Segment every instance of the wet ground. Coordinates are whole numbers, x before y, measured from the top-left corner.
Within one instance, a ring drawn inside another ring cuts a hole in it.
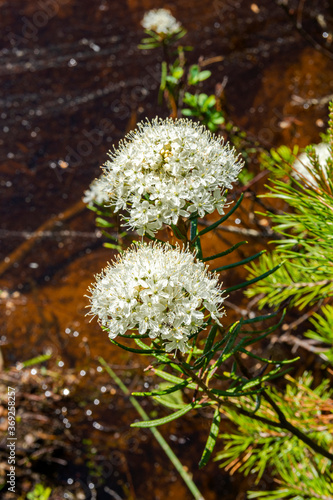
[[[42,382],[40,370],[27,374],[29,386],[20,381],[23,400],[30,391],[43,397],[43,384],[51,384],[58,397],[43,412],[51,419],[53,411],[60,410],[58,433],[68,433],[58,461],[52,462],[52,452],[45,456],[46,470],[39,471],[58,478],[58,482],[79,481],[87,499],[95,489],[85,485],[96,484],[96,466],[103,464],[113,472],[105,475],[97,494],[97,498],[167,499],[172,493],[179,500],[192,498],[149,434],[130,430],[129,426],[135,417],[129,403],[98,370],[97,356],[103,356],[133,389],[143,382],[138,366],[144,366],[143,361],[116,350],[94,322],[89,323],[85,315],[87,287],[112,254],[102,246],[103,237],[94,224],[94,215],[81,204],[82,193],[99,173],[99,167],[106,159],[106,151],[142,118],[167,115],[167,110],[157,106],[160,58],[156,52],[141,52],[137,47],[142,37],[140,22],[145,11],[160,6],[168,6],[189,32],[185,43],[196,48],[189,55],[190,63],[196,62],[199,56],[223,59],[209,66],[213,74],[204,91],[213,93],[217,83],[225,82],[225,108],[231,120],[266,148],[283,144],[304,146],[318,141],[327,124],[327,104],[333,96],[332,2],[264,1],[258,2],[221,0],[168,3],[132,0],[121,2],[101,0],[54,0],[42,3],[0,0],[1,45],[0,96],[0,210],[1,338],[4,368],[8,369],[18,363],[49,351],[54,354],[47,367],[72,377],[54,388],[54,381]],[[208,421],[191,414],[186,420],[162,429],[182,461],[194,475],[194,479],[206,499],[242,500],[245,486],[239,478],[229,477],[212,462],[204,472],[197,469]],[[245,238],[224,233],[206,242],[206,250],[224,249],[227,244]],[[255,250],[266,242],[251,235],[248,239]],[[223,277],[227,285],[233,284],[237,276],[234,272]],[[63,414],[69,410],[73,423],[67,429]],[[254,161],[249,167],[256,175],[260,171]],[[23,429],[36,429],[36,420]],[[241,217],[252,227],[243,209]],[[67,387],[73,399],[62,393]],[[94,444],[82,445],[83,437]],[[22,459],[22,467],[31,467]]]

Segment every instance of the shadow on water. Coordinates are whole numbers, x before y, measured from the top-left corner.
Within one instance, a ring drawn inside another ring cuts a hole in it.
[[[2,311],[1,339],[4,368],[2,386],[18,384],[18,435],[21,440],[18,479],[21,491],[26,491],[44,475],[60,485],[51,498],[74,498],[187,499],[191,496],[149,433],[130,429],[129,425],[137,417],[129,403],[100,370],[96,357],[102,355],[132,389],[155,382],[141,371],[149,362],[115,350],[95,322],[89,323],[85,315],[86,299],[84,295],[93,277],[113,255],[102,246],[103,236],[95,228],[93,216],[79,200],[105,160],[107,150],[142,118],[168,114],[166,109],[158,110],[157,99],[160,60],[153,51],[144,54],[136,48],[142,36],[140,22],[145,10],[166,5],[188,30],[186,43],[197,47],[188,57],[193,64],[199,56],[223,59],[211,66],[212,75],[207,91],[214,92],[215,85],[226,79],[226,110],[233,121],[267,148],[285,143],[303,146],[318,140],[326,125],[328,101],[333,97],[333,72],[330,27],[332,8],[328,1],[311,10],[305,2],[291,1],[284,6],[270,0],[258,2],[222,0],[172,3],[132,0],[126,2],[59,0],[42,3],[0,0],[2,32],[0,79],[1,84],[0,189],[1,287],[0,304]],[[208,416],[191,414],[180,422],[170,424],[161,430],[183,463],[192,473],[206,500],[240,500],[251,481],[229,476],[211,462],[203,473],[197,467],[209,424]],[[206,251],[222,250],[243,237],[229,233],[219,233],[206,240]],[[50,351],[52,359],[40,367],[16,371],[15,364]],[[250,235],[245,257],[267,243]],[[252,223],[248,216],[254,206],[249,197],[240,216],[250,230]],[[229,285],[242,277],[234,272],[221,277]],[[157,411],[151,402],[143,401],[146,410]],[[249,167],[258,174],[258,164]]]

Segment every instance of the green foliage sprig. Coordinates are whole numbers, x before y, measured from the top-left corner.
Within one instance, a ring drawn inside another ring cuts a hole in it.
[[[304,448],[296,437],[277,429],[272,428],[238,413],[227,409],[228,416],[237,426],[237,432],[224,433],[220,436],[223,440],[225,445],[224,449],[216,454],[215,460],[220,461],[222,466],[227,468],[231,473],[242,472],[246,475],[251,474],[256,474],[256,483],[259,483],[268,465],[277,485],[277,490],[254,491],[248,493],[248,498],[264,498],[268,500],[286,499],[291,500],[309,500],[331,498],[333,479],[331,467],[332,461],[319,455],[308,448]],[[330,417],[333,407],[332,392],[329,388],[330,382],[326,380],[322,381],[320,385],[312,390],[313,380],[311,374],[305,373],[298,381],[286,376],[288,381],[284,393],[279,392],[275,389],[269,387],[268,394],[284,414],[294,423],[298,426],[302,425],[307,434],[326,447],[333,449],[333,424]],[[264,400],[260,409],[262,415],[270,416],[270,405]]]
[[[272,172],[273,184],[270,188],[270,194],[264,196],[277,199],[284,204],[284,210],[277,213],[264,214],[272,220],[274,231],[280,235],[280,239],[274,242],[274,247],[270,254],[262,256],[257,264],[251,264],[249,271],[249,279],[263,274],[266,270],[279,263],[285,262],[273,276],[268,276],[246,291],[249,297],[260,295],[259,306],[278,307],[282,304],[302,310],[313,306],[314,318],[310,320],[317,330],[308,330],[307,336],[320,342],[332,346],[331,326],[332,322],[333,272],[333,232],[333,183],[332,154],[327,160],[321,163],[313,147],[307,148],[308,162],[302,175],[295,171],[294,152],[284,146],[271,152],[271,157],[266,155],[263,159],[263,165]],[[333,142],[333,106],[331,103],[328,135],[331,146]],[[332,347],[325,356],[332,362]]]

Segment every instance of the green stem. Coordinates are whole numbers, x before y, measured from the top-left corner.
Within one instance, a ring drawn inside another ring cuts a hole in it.
[[[172,463],[175,468],[179,473],[188,488],[196,500],[204,500],[204,498],[189,475],[185,470],[183,466],[168,444],[158,430],[154,427],[149,427],[150,430],[157,441]],[[136,397],[131,396],[128,389],[119,378],[102,357],[97,358],[106,371],[123,392],[128,397],[130,402],[144,420],[149,420],[149,417],[135,398]]]
[[[197,251],[197,255],[198,259],[202,260],[203,256],[202,255],[202,250],[201,246],[200,237],[198,233],[198,219],[196,218],[190,222],[190,235],[191,245],[195,244],[194,245],[194,246]]]

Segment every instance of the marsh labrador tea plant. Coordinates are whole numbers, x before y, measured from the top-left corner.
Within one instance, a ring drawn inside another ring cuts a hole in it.
[[[253,353],[250,347],[278,328],[279,320],[265,329],[252,327],[275,314],[228,322],[228,310],[223,308],[224,299],[230,293],[246,286],[247,281],[224,289],[217,275],[231,265],[221,266],[210,272],[205,264],[232,252],[238,245],[214,255],[203,256],[201,242],[203,236],[227,220],[240,204],[241,198],[219,220],[199,231],[198,220],[217,209],[220,214],[224,214],[227,189],[232,187],[243,164],[235,152],[204,128],[183,120],[155,119],[152,123],[144,122],[120,144],[119,149],[113,151],[104,167],[104,174],[99,181],[107,204],[121,212],[125,225],[137,230],[142,239],[123,252],[96,277],[96,281],[90,288],[90,314],[96,316],[102,328],[116,346],[150,358],[151,373],[169,383],[167,388],[134,394],[138,396],[149,396],[158,399],[175,411],[166,417],[133,423],[137,427],[155,427],[180,417],[192,410],[212,408],[212,426],[200,464],[206,464],[219,435],[219,425],[223,414],[235,421],[234,415],[279,431],[287,432],[327,459],[332,459],[332,454],[322,444],[295,425],[282,410],[271,393],[270,382],[286,372],[284,365],[293,361],[265,359]],[[176,245],[156,239],[156,232],[166,226],[172,227],[173,235],[180,240]],[[244,358],[259,360],[264,368],[255,375],[249,375]],[[252,279],[249,284],[265,279],[281,266],[279,264]],[[183,391],[184,399],[177,402],[164,396]],[[248,264],[261,254],[255,254],[231,266]],[[148,244],[142,241],[146,234],[153,241]]]
[[[109,155],[101,175],[85,193],[85,201],[98,214],[97,223],[112,240],[107,245],[120,254],[99,273],[89,289],[89,315],[96,317],[106,335],[116,347],[147,357],[147,372],[157,378],[152,391],[132,393],[131,400],[136,406],[138,397],[150,397],[171,411],[167,416],[153,419],[138,410],[143,419],[131,426],[152,429],[190,413],[204,411],[212,420],[199,466],[206,465],[217,442],[215,458],[229,471],[255,475],[258,482],[267,470],[276,483],[263,491],[248,492],[248,498],[300,500],[332,499],[333,424],[330,416],[333,406],[328,378],[314,388],[311,372],[294,379],[288,373],[293,359],[276,359],[259,355],[257,347],[274,333],[280,334],[286,308],[317,306],[311,319],[315,328],[307,336],[328,343],[333,339],[329,324],[333,322],[331,269],[332,209],[332,115],[329,130],[331,146],[308,150],[307,164],[302,156],[294,166],[295,154],[285,147],[262,158],[262,164],[272,172],[272,197],[283,199],[289,205],[285,213],[268,213],[281,236],[271,254],[265,256],[260,252],[233,263],[213,267],[214,260],[222,259],[247,242],[240,242],[214,255],[203,255],[203,238],[230,218],[242,203],[242,195],[233,205],[226,198],[242,171],[243,161],[237,151],[214,133],[224,121],[223,112],[217,109],[214,96],[187,92],[212,74],[195,64],[186,71],[184,53],[185,47],[174,45],[187,33],[169,11],[158,9],[146,14],[142,22],[147,34],[139,48],[163,50],[164,58],[161,69],[160,98],[163,94],[169,105],[172,118],[141,121]],[[245,288],[249,297],[260,296],[259,306],[270,306],[270,311],[257,317],[252,313],[235,319],[235,311],[231,315],[226,300],[229,295]],[[219,273],[239,266],[246,267],[249,273],[248,281],[224,286]],[[113,216],[119,213],[123,230],[120,236],[137,234],[136,241],[123,250],[123,240],[105,231],[116,227]],[[227,433],[221,430],[221,420],[228,419],[235,431]],[[322,353],[323,362],[332,363],[331,349]],[[215,223],[205,219],[215,211],[221,216]],[[195,498],[202,498],[196,488],[187,483]],[[112,371],[107,369],[125,393],[126,389]],[[198,119],[199,123],[179,118],[182,114]],[[325,160],[320,156],[325,149]]]

